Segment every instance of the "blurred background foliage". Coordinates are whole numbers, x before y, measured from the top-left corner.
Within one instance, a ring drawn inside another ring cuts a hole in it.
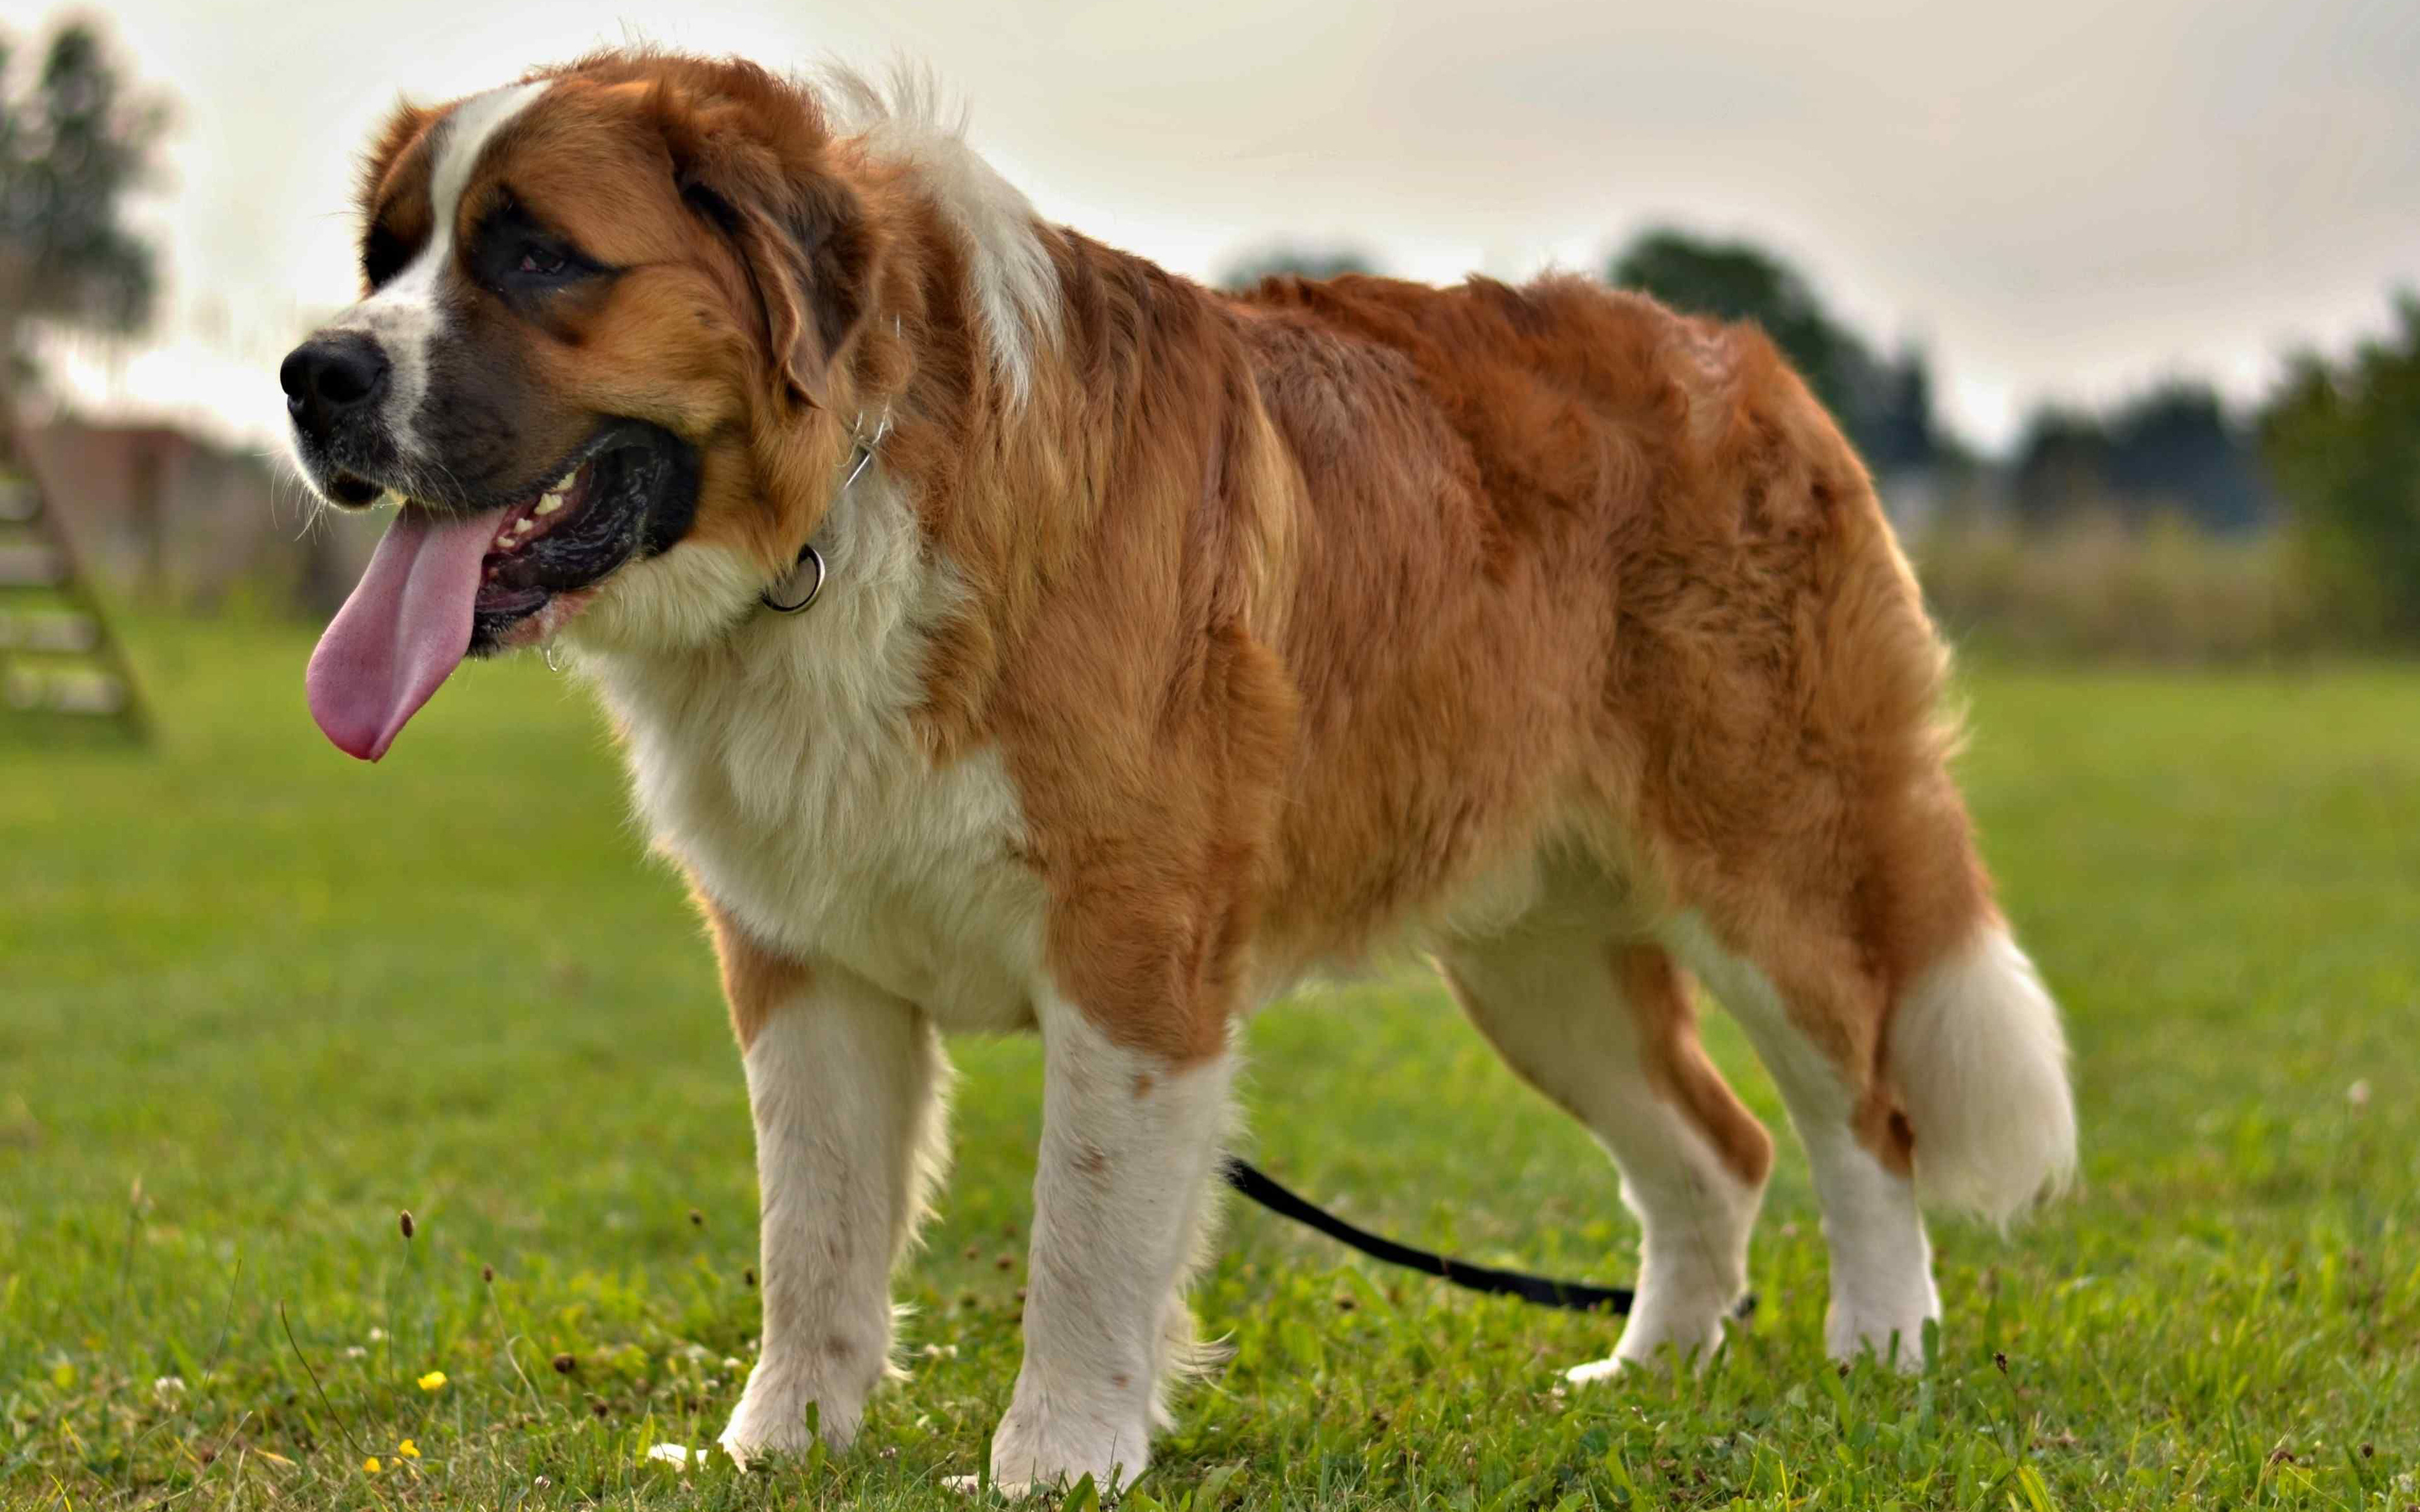
[[[31,69],[20,61],[18,39],[0,30],[0,380],[34,376],[23,343],[29,322],[45,319],[121,332],[139,331],[150,314],[159,281],[155,252],[125,221],[126,198],[153,176],[156,150],[170,117],[163,100],[129,88],[92,23],[71,22],[54,30]]]
[[[2420,298],[2407,292],[2397,300],[2397,329],[2392,337],[2365,343],[2347,362],[2333,364],[2314,353],[2298,357],[2288,379],[2259,418],[2263,453],[2280,488],[2292,505],[2292,532],[2300,570],[2314,591],[2337,607],[2345,625],[2366,638],[2420,643]]]

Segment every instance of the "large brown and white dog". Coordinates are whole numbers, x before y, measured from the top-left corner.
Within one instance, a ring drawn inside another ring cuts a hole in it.
[[[1942,650],[1856,455],[1767,342],[1572,278],[1435,288],[1360,276],[1220,295],[1037,218],[911,87],[789,83],[746,64],[614,51],[440,109],[401,108],[372,153],[363,193],[365,299],[291,355],[282,373],[307,471],[333,502],[403,506],[310,666],[312,709],[337,746],[374,760],[461,658],[548,640],[570,654],[617,717],[640,810],[710,920],[755,1113],[763,1216],[763,1353],[722,1441],[742,1456],[853,1433],[892,1345],[888,1283],[942,1165],[943,1031],[1039,1030],[1047,1065],[1022,1367],[991,1455],[1001,1483],[1134,1476],[1193,1335],[1184,1291],[1226,1121],[1237,1021],[1302,975],[1411,935],[1431,947],[1463,1005],[1510,1063],[1609,1148],[1644,1235],[1638,1304],[1603,1371],[1722,1338],[1773,1147],[1699,1048],[1692,975],[1735,1013],[1774,1074],[1811,1161],[1832,1260],[1828,1347],[1913,1362],[1938,1306],[1917,1195],[2004,1218],[2064,1177],[2075,1141],[2058,1016],[1995,907],[1946,763]],[[810,610],[776,613],[813,586],[812,544],[830,577]]]

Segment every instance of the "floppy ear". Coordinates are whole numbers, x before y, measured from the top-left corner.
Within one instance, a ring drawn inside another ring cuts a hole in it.
[[[708,121],[675,151],[678,183],[684,200],[731,241],[749,277],[762,320],[761,338],[769,361],[789,395],[814,406],[825,407],[833,363],[864,310],[873,243],[858,196],[844,183],[807,162],[785,163],[779,148],[734,123]]]

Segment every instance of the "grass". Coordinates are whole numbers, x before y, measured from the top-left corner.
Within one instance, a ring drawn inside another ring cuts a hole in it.
[[[901,1279],[909,1381],[879,1392],[858,1448],[738,1476],[719,1460],[686,1473],[645,1458],[652,1443],[708,1442],[736,1398],[755,1326],[752,1173],[743,1090],[706,954],[676,884],[626,824],[612,756],[584,698],[533,659],[460,677],[376,770],[326,748],[301,708],[301,635],[161,622],[137,635],[168,734],[153,753],[21,740],[0,746],[0,1500],[14,1507],[950,1506],[941,1477],[976,1469],[1013,1381],[1039,1065],[1031,1042],[961,1042],[956,1171],[926,1248]],[[2347,666],[2296,676],[1975,672],[1968,781],[2008,902],[2071,1013],[2088,1146],[2083,1191],[2008,1240],[1964,1226],[1936,1228],[1947,1323],[1921,1379],[1824,1364],[1823,1250],[1802,1162],[1787,1148],[1752,1258],[1761,1312],[1710,1371],[1566,1392],[1557,1367],[1607,1352],[1614,1324],[1463,1295],[1365,1264],[1254,1211],[1235,1211],[1196,1306],[1234,1361],[1191,1395],[1129,1507],[2410,1508],[2420,1458],[2420,671]],[[1259,1153],[1280,1177],[1385,1229],[1480,1258],[1617,1280],[1635,1263],[1612,1174],[1584,1135],[1513,1083],[1429,984],[1410,979],[1312,994],[1255,1022],[1248,1099]],[[1714,1049],[1761,1115],[1779,1120],[1772,1088],[1718,1017]]]

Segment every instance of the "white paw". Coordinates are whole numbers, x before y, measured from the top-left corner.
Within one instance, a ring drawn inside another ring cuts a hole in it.
[[[1070,1480],[1063,1477],[1049,1480],[1004,1481],[994,1479],[988,1483],[990,1493],[1006,1500],[1016,1501],[1040,1496],[1060,1494],[1072,1489]],[[956,1475],[944,1478],[943,1485],[948,1490],[968,1497],[983,1495],[986,1482],[977,1475]],[[1117,1491],[1133,1484],[1129,1475],[1117,1481],[1113,1489],[1102,1490],[1100,1499],[1105,1504],[1114,1500]],[[1094,1481],[1096,1490],[1106,1483]]]
[[[1895,1316],[1859,1314],[1835,1306],[1826,1318],[1826,1350],[1833,1360],[1846,1364],[1869,1354],[1901,1374],[1919,1374],[1925,1366],[1925,1328],[1930,1318],[1921,1312]]]
[[[1667,1368],[1676,1360],[1690,1362],[1700,1371],[1711,1365],[1726,1336],[1727,1304],[1713,1301],[1678,1308],[1651,1295],[1634,1310],[1612,1357],[1575,1366],[1565,1372],[1565,1379],[1575,1385],[1607,1381],[1626,1369]]]
[[[1035,1413],[1014,1405],[994,1436],[990,1463],[990,1483],[1002,1496],[1020,1497],[1070,1488],[1089,1477],[1105,1502],[1140,1477],[1148,1461],[1148,1439],[1142,1417],[1115,1429],[1081,1414],[1038,1419]]]
[[[861,1411],[841,1413],[825,1405],[811,1392],[791,1388],[768,1377],[760,1365],[718,1443],[742,1469],[767,1454],[803,1453],[819,1436],[828,1447],[835,1451],[845,1448],[854,1437]]]
[[[1717,1330],[1711,1343],[1685,1349],[1668,1341],[1634,1348],[1627,1338],[1610,1358],[1572,1366],[1563,1372],[1565,1380],[1576,1385],[1607,1381],[1626,1371],[1658,1370],[1684,1366],[1702,1371],[1710,1367],[1722,1342],[1722,1334]]]

